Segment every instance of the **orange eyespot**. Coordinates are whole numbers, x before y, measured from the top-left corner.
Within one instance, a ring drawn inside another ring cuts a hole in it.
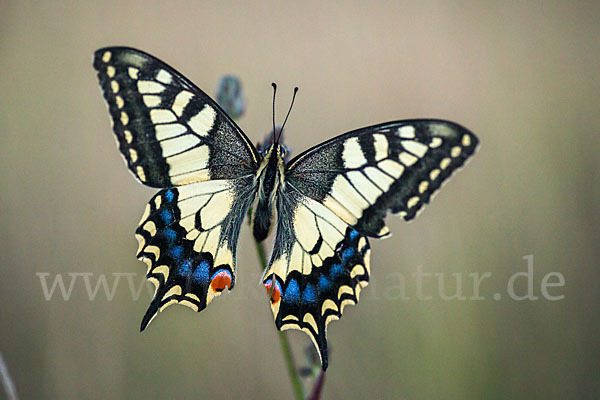
[[[263,285],[266,287],[267,294],[270,294],[271,303],[275,303],[279,302],[281,298],[281,294],[279,286],[276,282],[276,284],[272,291],[271,290],[272,286],[272,282],[270,279],[269,281]]]
[[[211,287],[213,291],[218,293],[223,291],[225,288],[230,289],[232,280],[231,275],[226,271],[219,271],[213,278],[211,282]]]

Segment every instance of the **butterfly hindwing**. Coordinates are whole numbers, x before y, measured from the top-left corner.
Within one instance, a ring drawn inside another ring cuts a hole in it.
[[[298,329],[308,334],[318,350],[324,370],[328,363],[326,334],[329,322],[340,318],[346,305],[357,303],[361,289],[369,283],[369,262],[370,252],[367,238],[351,227],[327,208],[315,201],[296,192],[291,191],[280,197],[278,208],[279,219],[274,248],[269,267],[265,272],[263,283],[271,294],[271,306],[277,328],[281,330]]]
[[[137,229],[136,236],[139,242],[138,258],[148,265],[147,277],[156,287],[155,294],[142,323],[142,331],[156,314],[171,304],[177,303],[188,306],[196,311],[201,311],[226,288],[230,290],[235,286],[235,256],[240,227],[249,204],[247,195],[241,195],[249,183],[230,180],[216,180],[161,190],[149,203]]]
[[[94,56],[93,64],[98,73],[99,82],[108,105],[119,147],[130,170],[143,184],[161,188],[215,179],[232,179],[254,173],[258,159],[258,154],[243,132],[212,99],[179,73],[159,60],[141,51],[123,47],[111,47],[98,50]]]
[[[390,232],[383,221],[388,212],[399,213],[407,221],[413,219],[417,213],[430,199],[432,195],[453,172],[464,164],[465,160],[475,151],[478,141],[472,133],[457,124],[441,120],[408,120],[388,123],[360,129],[334,138],[301,154],[288,164],[286,180],[288,184],[300,192],[322,203],[360,232],[373,237],[384,237]]]

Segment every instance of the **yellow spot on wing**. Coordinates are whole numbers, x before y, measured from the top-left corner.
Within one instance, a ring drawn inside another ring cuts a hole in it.
[[[414,196],[408,200],[407,205],[408,208],[411,208],[415,206],[419,203],[419,199],[420,200],[418,196]]]
[[[163,275],[165,281],[168,279],[169,275],[169,267],[165,265],[161,265],[153,269],[152,272],[154,274],[159,274]]]
[[[167,291],[163,297],[163,299],[167,299],[175,295],[181,295],[182,290],[181,287],[182,286],[177,285],[175,286],[174,286],[168,291]]]
[[[471,145],[471,140],[469,135],[465,134],[464,136],[463,134],[462,140],[461,142],[464,147],[467,147]]]
[[[363,266],[359,264],[356,264],[351,271],[350,276],[352,278],[353,278],[359,275],[363,275],[365,272],[365,270]]]
[[[459,156],[461,152],[461,150],[460,146],[454,146],[451,150],[451,157],[455,158]]]
[[[147,181],[146,180],[145,172],[141,166],[137,166],[136,168],[136,172],[139,179],[143,182]]]
[[[306,313],[303,318],[303,322],[308,324],[313,328],[315,332],[318,332],[318,327],[316,322],[312,314],[308,313]]]
[[[129,67],[128,69],[128,73],[131,78],[135,80],[139,79],[138,78],[139,69],[133,67]]]
[[[137,161],[138,157],[136,150],[132,149],[129,149],[130,158],[133,163],[135,163]]]
[[[443,159],[442,159],[440,163],[440,168],[443,170],[447,168],[450,164],[451,163],[451,159],[447,157]]]
[[[442,144],[443,140],[442,139],[438,137],[434,137],[433,139],[432,137],[431,143],[428,145],[432,148],[436,148],[438,147]]]
[[[281,320],[284,321],[299,321],[299,319],[294,315],[290,314],[286,316]]]

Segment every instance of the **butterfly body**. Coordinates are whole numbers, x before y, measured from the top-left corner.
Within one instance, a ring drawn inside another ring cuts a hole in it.
[[[255,184],[257,187],[257,203],[253,210],[253,214],[251,218],[252,224],[252,231],[256,240],[261,241],[265,240],[269,234],[273,225],[276,213],[276,200],[280,190],[285,187],[285,164],[284,160],[285,152],[285,148],[281,144],[277,143],[266,148],[255,178]]]
[[[358,129],[330,139],[300,154],[287,163],[286,148],[276,140],[260,153],[232,119],[207,95],[177,71],[149,54],[127,47],[108,47],[95,52],[93,62],[112,120],[119,148],[129,169],[142,184],[161,189],[149,202],[136,231],[139,246],[137,256],[148,265],[147,277],[157,288],[141,325],[142,331],[159,312],[172,304],[182,304],[199,312],[225,290],[235,287],[236,253],[241,224],[250,209],[252,233],[257,241],[265,240],[275,227],[273,250],[262,280],[269,294],[276,327],[281,330],[298,329],[308,334],[319,351],[323,368],[327,368],[327,325],[341,317],[345,307],[358,303],[360,293],[370,280],[370,246],[367,238],[381,238],[390,235],[384,220],[388,212],[398,214],[408,221],[414,218],[447,178],[474,153],[479,140],[470,131],[449,121],[431,119],[395,121]]]

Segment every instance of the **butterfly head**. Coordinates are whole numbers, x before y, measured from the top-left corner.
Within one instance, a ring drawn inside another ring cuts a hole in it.
[[[275,143],[267,145],[262,151],[263,158],[277,158],[286,159],[289,152],[288,147],[284,143],[280,142],[279,143]]]

